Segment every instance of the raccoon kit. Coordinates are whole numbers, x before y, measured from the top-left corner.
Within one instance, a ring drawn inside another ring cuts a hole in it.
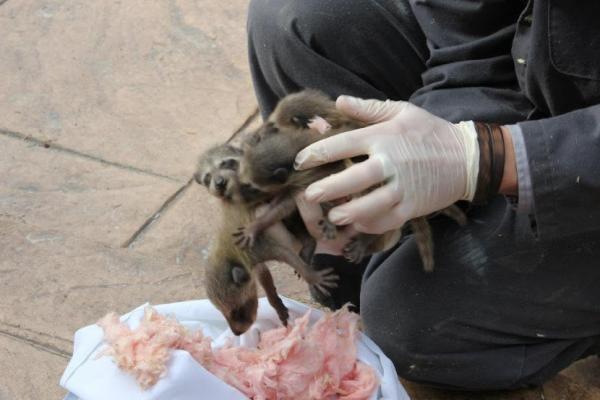
[[[365,126],[362,122],[354,120],[337,110],[334,102],[321,93],[313,90],[306,90],[289,96],[281,100],[262,129],[270,134],[257,135],[246,144],[240,164],[239,179],[257,190],[269,193],[281,203],[290,202],[293,197],[314,182],[348,167],[355,161],[349,160],[334,162],[306,170],[297,171],[293,168],[296,154],[311,143],[326,137]],[[343,250],[344,257],[353,262],[359,262],[363,257],[390,247],[399,240],[402,233],[398,230],[379,235],[358,233]],[[409,220],[408,224],[413,233],[425,271],[431,272],[434,267],[434,258],[432,233],[426,216]],[[325,237],[335,235],[335,226],[328,221],[325,214],[334,205],[329,202],[322,204],[324,217],[321,223]],[[439,212],[449,216],[462,225],[466,218],[458,207],[451,206]],[[327,131],[322,133],[311,127],[311,122],[324,120],[327,125]],[[251,224],[260,226],[262,222],[259,218]],[[256,230],[246,228],[252,235],[256,236]]]
[[[230,144],[226,143],[207,150],[200,158],[194,178],[213,195],[221,199],[222,221],[210,256],[205,275],[206,292],[210,300],[224,315],[232,331],[238,335],[246,331],[255,320],[258,303],[257,282],[261,285],[271,306],[275,309],[282,323],[287,326],[288,311],[279,297],[270,272],[265,262],[274,260],[283,262],[291,266],[298,275],[323,293],[328,294],[328,288],[335,287],[337,278],[332,269],[316,271],[304,260],[311,258],[314,251],[314,240],[307,232],[302,236],[302,229],[295,229],[297,236],[306,241],[299,253],[305,257],[299,257],[291,248],[292,239],[284,237],[287,232],[267,226],[262,227],[263,233],[253,241],[252,246],[240,247],[235,236],[240,226],[253,222],[256,209],[261,205],[267,204],[270,199],[268,194],[240,182],[238,175],[238,167],[243,151]],[[302,221],[298,220],[291,222],[294,228],[300,226]]]

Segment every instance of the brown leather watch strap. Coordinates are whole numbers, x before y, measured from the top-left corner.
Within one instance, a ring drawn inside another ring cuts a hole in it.
[[[502,181],[504,171],[505,155],[504,139],[500,125],[479,122],[475,122],[475,126],[477,133],[480,153],[479,166],[479,170],[475,194],[472,202],[475,204],[487,204],[491,199],[497,195]]]

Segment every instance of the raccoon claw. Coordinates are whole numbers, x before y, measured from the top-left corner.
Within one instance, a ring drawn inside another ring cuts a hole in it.
[[[237,231],[233,235],[236,239],[235,244],[241,248],[249,248],[253,247],[256,238],[256,234],[251,227],[239,227]]]
[[[337,229],[335,225],[329,221],[324,219],[321,219],[318,223],[318,225],[321,231],[322,237],[327,240],[332,240],[336,238],[337,234]]]
[[[366,253],[366,249],[362,243],[356,238],[352,238],[348,244],[344,248],[342,252],[344,258],[350,262],[354,263],[358,263],[365,257]]]

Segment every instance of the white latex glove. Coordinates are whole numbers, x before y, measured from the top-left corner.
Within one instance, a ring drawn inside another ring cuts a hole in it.
[[[357,231],[377,234],[402,227],[407,220],[432,213],[448,206],[459,200],[472,200],[475,193],[479,164],[479,150],[476,131],[473,122],[450,123],[408,102],[365,100],[341,95],[336,102],[337,108],[348,115],[373,125],[327,138],[313,144],[301,151],[296,158],[297,169],[306,169],[330,162],[360,155],[369,155],[369,159],[310,185],[305,192],[306,201],[321,202],[358,194],[374,185],[383,184],[370,192],[332,209],[329,214],[330,221],[339,225],[353,224]]]

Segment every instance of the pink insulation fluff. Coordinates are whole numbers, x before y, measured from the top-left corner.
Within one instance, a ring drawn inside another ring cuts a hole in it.
[[[182,349],[188,351],[196,360],[204,365],[209,365],[212,359],[211,340],[199,331],[193,333],[188,331],[176,320],[162,316],[149,306],[146,310],[138,328],[132,330],[125,324],[120,322],[118,316],[114,313],[109,313],[97,323],[104,329],[104,339],[110,346],[99,355],[111,355],[121,369],[133,375],[142,388],[152,387],[166,371],[166,365],[172,349]]]
[[[308,312],[289,326],[274,329],[263,332],[257,348],[236,347],[230,346],[212,349],[210,339],[198,331],[190,332],[175,320],[161,315],[149,307],[138,328],[132,330],[122,323],[115,314],[109,314],[97,323],[103,328],[108,348],[100,355],[111,355],[121,369],[133,375],[144,389],[155,384],[166,371],[166,365],[173,348],[187,351],[208,370],[252,399],[259,400],[291,399],[300,400],[338,399],[343,400],[367,400],[379,384],[377,376],[373,369],[357,360],[356,340],[358,316],[344,308],[334,313],[327,313],[310,328]]]

